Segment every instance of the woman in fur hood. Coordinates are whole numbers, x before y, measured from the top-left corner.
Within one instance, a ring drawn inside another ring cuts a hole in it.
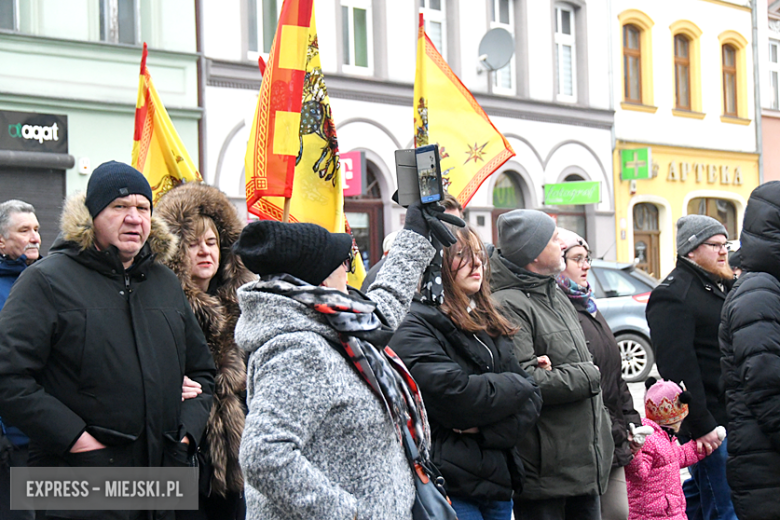
[[[155,214],[166,222],[169,228],[180,240],[176,254],[164,263],[176,273],[207,340],[217,369],[213,404],[204,437],[199,444],[199,461],[201,466],[200,511],[177,511],[177,518],[220,519],[235,519],[244,517],[243,482],[238,456],[245,418],[246,367],[243,356],[233,340],[235,326],[240,313],[235,292],[241,285],[256,279],[232,252],[232,246],[239,236],[243,226],[233,205],[221,191],[208,185],[190,183],[178,187],[165,194],[155,206]],[[196,395],[198,388],[185,385],[184,398]]]

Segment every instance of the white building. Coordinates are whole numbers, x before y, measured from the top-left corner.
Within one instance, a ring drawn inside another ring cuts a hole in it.
[[[615,234],[612,163],[613,86],[614,64],[604,57],[611,55],[608,0],[533,1],[509,0],[464,1],[450,0],[315,0],[315,6],[321,58],[342,152],[363,150],[368,161],[369,190],[357,199],[349,198],[345,208],[362,249],[370,253],[372,264],[381,254],[382,236],[402,226],[403,210],[389,200],[395,189],[394,150],[413,146],[412,102],[417,38],[417,12],[424,11],[427,32],[450,65],[511,144],[517,154],[483,184],[467,208],[468,220],[487,241],[495,241],[494,223],[499,213],[518,207],[537,208],[556,214],[560,224],[584,233],[598,256],[615,257]],[[243,163],[249,128],[261,79],[257,66],[257,55],[267,56],[282,0],[203,0],[200,15],[205,68],[205,179],[229,194],[241,209],[244,197]],[[582,179],[602,182],[602,201],[591,208],[543,206],[543,184]],[[483,35],[493,27],[503,27],[515,36],[515,53],[510,64],[494,75],[492,83],[478,62],[478,46]]]

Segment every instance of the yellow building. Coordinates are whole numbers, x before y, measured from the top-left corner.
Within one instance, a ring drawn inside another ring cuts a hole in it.
[[[676,260],[676,221],[686,214],[706,214],[724,223],[731,240],[739,239],[744,212],[750,193],[759,184],[758,155],[753,153],[732,152],[632,142],[617,141],[613,159],[616,233],[617,239],[616,255],[619,262],[637,262],[639,267],[660,279],[674,268]],[[652,178],[628,181],[621,178],[621,150],[651,148]]]

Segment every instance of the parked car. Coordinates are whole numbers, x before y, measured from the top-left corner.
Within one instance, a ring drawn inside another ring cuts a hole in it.
[[[644,272],[636,268],[634,264],[613,262],[594,259],[588,275],[588,281],[593,290],[596,303],[615,336],[621,353],[623,378],[628,382],[641,382],[647,378],[654,366],[654,356],[651,346],[649,327],[645,315],[646,305],[652,290],[659,282]]]

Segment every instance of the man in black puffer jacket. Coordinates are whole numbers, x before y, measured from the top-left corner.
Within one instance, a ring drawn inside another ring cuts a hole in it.
[[[723,357],[721,361],[729,421],[727,476],[736,513],[740,520],[776,519],[780,513],[780,182],[774,181],[760,186],[752,192],[746,210],[741,238],[742,266],[745,270],[724,304],[719,337]]]

